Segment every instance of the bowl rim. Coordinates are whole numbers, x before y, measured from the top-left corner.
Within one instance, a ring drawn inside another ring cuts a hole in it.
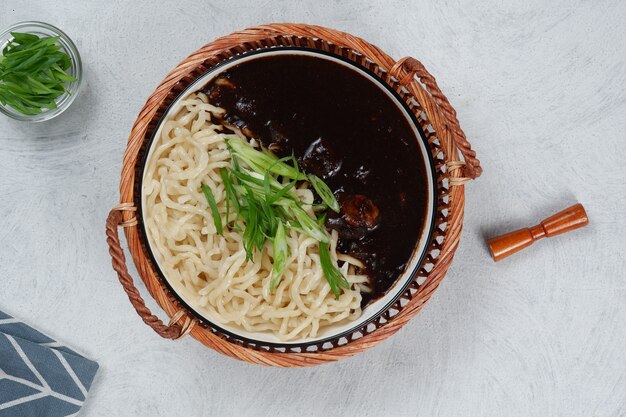
[[[142,148],[135,164],[135,189],[134,198],[137,209],[138,233],[143,252],[147,255],[156,277],[165,288],[167,294],[195,318],[201,326],[228,337],[232,341],[240,341],[249,346],[266,346],[280,349],[305,348],[311,346],[321,346],[326,343],[338,340],[359,331],[379,319],[395,305],[415,280],[430,251],[437,222],[439,186],[438,182],[439,174],[431,147],[421,122],[405,100],[391,84],[373,70],[345,56],[330,51],[302,46],[289,46],[279,45],[272,47],[263,47],[238,53],[233,56],[219,59],[217,63],[206,65],[204,70],[187,78],[185,87],[172,97],[167,97],[168,104],[162,107],[163,111],[159,117],[153,116],[154,126],[148,129]],[[414,250],[407,264],[407,269],[398,278],[386,294],[393,292],[393,296],[373,314],[364,321],[356,320],[345,330],[323,337],[300,339],[276,342],[251,338],[232,331],[211,319],[188,303],[173,286],[163,272],[155,256],[149,239],[144,220],[143,199],[143,179],[151,149],[161,125],[169,115],[170,110],[195,88],[199,81],[210,74],[217,75],[220,68],[251,56],[266,54],[277,50],[284,51],[306,51],[313,54],[324,55],[339,60],[357,72],[362,71],[374,80],[369,80],[388,93],[398,107],[399,116],[403,111],[409,117],[411,126],[417,133],[416,139],[421,142],[426,151],[422,157],[425,164],[425,169],[431,174],[427,192],[432,202],[425,210],[426,216],[421,234],[417,236]],[[402,279],[406,281],[395,289]],[[372,62],[373,68],[381,68]],[[408,267],[412,264],[414,265],[409,272]],[[421,244],[421,251],[416,251]]]

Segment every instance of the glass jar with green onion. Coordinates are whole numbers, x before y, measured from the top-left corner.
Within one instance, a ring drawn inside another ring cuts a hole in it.
[[[77,48],[68,36],[56,27],[42,22],[22,22],[12,26],[0,35],[0,112],[17,120],[38,122],[50,119],[60,114],[67,109],[77,96],[82,78],[82,66]]]

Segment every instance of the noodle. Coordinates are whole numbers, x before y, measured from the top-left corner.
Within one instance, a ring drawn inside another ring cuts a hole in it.
[[[316,240],[293,229],[287,231],[289,254],[282,280],[273,293],[268,289],[272,268],[272,244],[266,243],[262,251],[255,251],[253,262],[247,261],[241,233],[225,227],[223,235],[218,235],[206,200],[201,189],[202,182],[211,188],[224,224],[226,216],[225,192],[219,169],[230,166],[230,154],[226,147],[222,125],[211,124],[211,114],[225,111],[208,103],[206,95],[197,92],[182,101],[182,109],[163,123],[160,136],[148,161],[143,184],[147,233],[151,248],[170,284],[192,307],[218,323],[232,325],[250,332],[271,332],[283,341],[317,336],[319,331],[330,325],[356,320],[361,314],[361,292],[370,291],[367,276],[355,273],[362,264],[358,259],[336,252],[337,234],[334,230],[330,236],[331,256],[352,287],[335,299],[322,272]],[[295,191],[302,201],[311,203],[315,197],[310,189],[301,187]],[[240,132],[235,132],[241,139],[246,140]]]

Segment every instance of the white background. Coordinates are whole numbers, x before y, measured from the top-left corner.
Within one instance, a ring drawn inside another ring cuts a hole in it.
[[[41,20],[59,26],[76,41],[84,62],[84,88],[71,109],[53,121],[30,125],[0,117],[0,308],[65,341],[102,365],[81,416],[234,416],[626,416],[626,183],[624,179],[626,136],[626,3],[618,1],[429,1],[171,1],[0,1],[0,29],[21,20]],[[112,270],[104,238],[104,222],[109,208],[116,204],[121,161],[130,128],[144,101],[168,71],[187,55],[218,36],[256,24],[282,21],[305,22],[342,29],[371,41],[395,57],[417,56],[431,70],[459,113],[459,117],[484,166],[484,176],[468,186],[464,234],[454,262],[444,282],[421,314],[390,340],[350,360],[311,369],[285,370],[248,365],[220,355],[189,338],[176,342],[161,340],[133,311]],[[586,228],[543,242],[497,265],[490,260],[484,242],[486,236],[530,224],[577,201],[584,203],[592,223]]]

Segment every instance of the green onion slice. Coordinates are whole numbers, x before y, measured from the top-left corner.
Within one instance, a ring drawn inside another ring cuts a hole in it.
[[[312,174],[309,174],[308,178],[313,187],[322,200],[327,204],[329,208],[338,213],[339,211],[339,204],[330,188],[326,184],[325,182],[318,177]]]
[[[331,290],[337,299],[341,293],[341,288],[347,289],[351,288],[347,280],[339,270],[332,260],[330,256],[329,246],[327,242],[319,242],[320,262],[323,272],[330,286]]]
[[[285,228],[280,220],[276,230],[276,234],[273,240],[273,269],[270,281],[270,290],[273,292],[277,287],[283,275],[286,266],[286,262],[288,254],[288,247]]]
[[[223,235],[223,228],[221,219],[214,196],[210,188],[206,184],[201,184],[201,187],[207,201],[211,209],[212,215],[217,232],[219,235]]]

